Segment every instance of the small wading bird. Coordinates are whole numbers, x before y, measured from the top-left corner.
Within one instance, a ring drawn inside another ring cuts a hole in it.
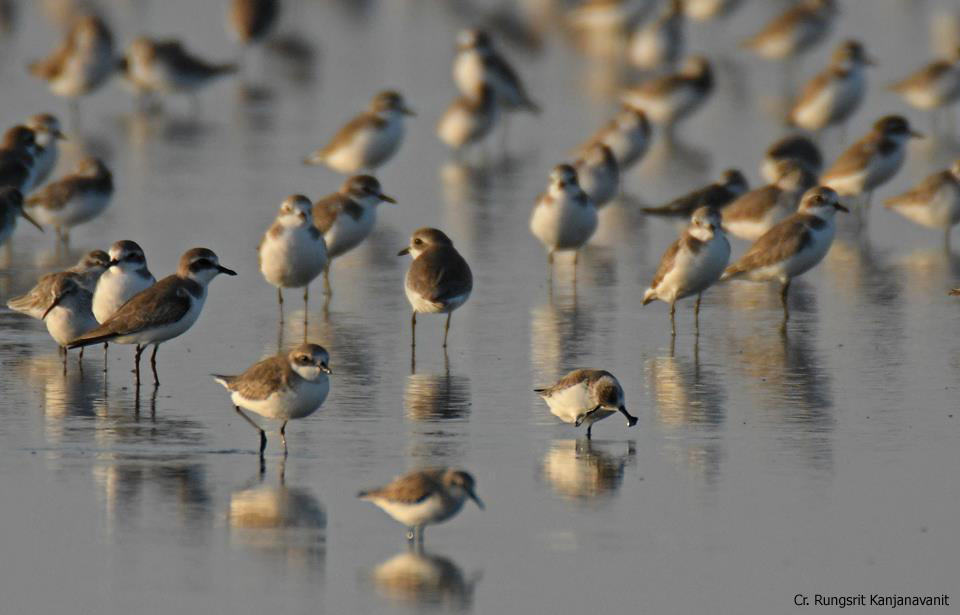
[[[854,40],[848,40],[841,44],[834,53],[828,68],[811,79],[806,85],[790,111],[789,118],[794,125],[811,132],[819,132],[832,125],[844,124],[860,106],[866,93],[866,67],[876,64],[867,54],[862,44]]]
[[[90,291],[82,287],[74,277],[63,276],[58,278],[53,282],[51,290],[53,300],[44,312],[42,318],[50,335],[58,344],[62,353],[64,372],[67,366],[67,345],[81,335],[97,326],[92,310],[92,295]],[[82,366],[83,350],[82,347],[79,354],[79,361]]]
[[[475,480],[469,473],[451,468],[439,468],[418,471],[399,477],[385,487],[359,492],[357,497],[375,504],[395,520],[408,528],[407,541],[423,543],[424,528],[428,525],[441,523],[455,516],[468,498],[473,500],[481,510],[485,507],[475,492]]]
[[[111,260],[108,254],[101,250],[94,250],[83,256],[76,265],[64,271],[50,273],[42,275],[32,289],[20,296],[12,298],[6,304],[8,308],[41,321],[44,314],[51,304],[55,296],[53,288],[57,284],[59,279],[67,277],[73,278],[83,288],[92,293],[96,288],[99,278],[108,268]]]
[[[888,199],[885,204],[890,209],[917,224],[930,228],[945,229],[945,243],[949,245],[951,228],[960,221],[960,159],[956,159],[950,168],[931,175],[909,191],[899,196]]]
[[[262,461],[267,441],[265,431],[241,410],[245,409],[254,412],[266,418],[282,421],[280,432],[285,458],[288,452],[285,430],[288,421],[312,415],[323,403],[329,393],[330,385],[328,375],[332,373],[329,364],[329,355],[324,348],[316,344],[304,343],[289,352],[268,358],[256,363],[241,374],[233,376],[213,374],[214,379],[231,392],[231,399],[238,414],[258,431],[260,437],[259,454]]]
[[[93,313],[98,323],[105,323],[125,303],[134,296],[152,286],[156,281],[148,268],[143,250],[136,242],[129,240],[122,240],[114,243],[109,250],[109,261],[106,269],[98,278],[93,294]],[[104,371],[107,371],[107,356],[109,343],[104,342]]]
[[[43,184],[50,175],[56,165],[59,154],[59,150],[57,141],[67,139],[61,129],[59,120],[48,112],[31,116],[25,125],[33,132],[37,150],[34,156],[34,162],[32,171],[33,175],[30,186],[31,190]]]
[[[627,419],[628,427],[636,424],[638,419],[626,410],[623,390],[617,379],[608,371],[592,369],[578,369],[570,372],[551,386],[534,391],[546,402],[552,414],[564,422],[579,426],[586,422],[587,426],[586,438],[591,439],[592,424],[620,412]]]
[[[13,187],[0,187],[0,246],[5,244],[9,246],[8,242],[16,227],[18,218],[22,217],[43,233],[43,228],[29,214],[24,211],[23,205],[24,203],[22,194],[19,190]]]
[[[194,324],[199,316],[205,301],[209,282],[221,273],[233,276],[237,273],[220,265],[217,255],[207,248],[192,248],[181,257],[177,273],[166,277],[133,297],[125,303],[104,323],[73,340],[67,348],[75,348],[108,342],[136,345],[134,372],[138,388],[140,383],[140,360],[144,346],[153,345],[151,364],[155,385],[160,385],[156,368],[156,356],[159,345],[184,333]]]
[[[779,60],[793,58],[809,50],[826,38],[839,11],[835,0],[801,0],[772,20],[754,36],[742,43],[743,47],[766,59]]]
[[[404,283],[405,293],[412,308],[411,329],[412,333],[411,346],[416,347],[416,313],[446,313],[447,317],[444,329],[443,348],[446,348],[452,313],[467,301],[472,291],[473,283],[472,273],[468,264],[454,247],[453,242],[441,231],[431,228],[421,228],[411,236],[410,245],[399,251],[398,256],[409,255],[414,259],[406,273]]]
[[[183,94],[191,96],[196,104],[196,95],[198,91],[222,77],[236,72],[236,65],[211,63],[187,51],[179,40],[156,40],[145,37],[137,37],[130,45],[121,63],[121,68],[138,93]]]
[[[530,223],[531,233],[546,247],[551,273],[555,253],[559,251],[574,251],[574,267],[576,267],[579,251],[592,236],[598,226],[598,216],[596,206],[587,194],[579,186],[577,172],[571,165],[562,164],[555,167],[551,173],[547,191],[538,199],[531,216]]]
[[[701,206],[709,207],[719,211],[749,190],[748,181],[738,169],[728,169],[722,173],[719,180],[706,186],[679,197],[661,206],[641,208],[645,213],[664,216],[689,217]]]
[[[654,278],[643,297],[643,306],[657,299],[670,304],[671,327],[672,335],[676,336],[675,305],[677,300],[696,294],[695,321],[699,332],[699,313],[703,291],[718,281],[729,261],[730,246],[721,226],[720,213],[708,207],[701,207],[694,212],[688,227],[663,255]]]
[[[73,172],[49,184],[28,198],[25,206],[41,224],[52,226],[56,229],[58,238],[65,244],[69,244],[69,234],[71,229],[90,220],[100,214],[109,204],[114,191],[112,174],[103,162],[96,158],[85,158],[79,162]]]

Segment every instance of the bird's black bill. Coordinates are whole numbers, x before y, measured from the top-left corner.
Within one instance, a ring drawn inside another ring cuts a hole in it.
[[[326,374],[330,374],[334,373],[332,371],[327,365],[322,364],[318,366],[322,372]]]
[[[847,213],[850,213],[850,209],[845,206],[839,203],[837,203],[836,205],[835,203],[835,208],[840,211]]]
[[[474,501],[481,510],[486,509],[483,503],[475,493],[472,490],[468,492],[468,496]]]
[[[628,426],[634,426],[638,421],[637,417],[634,416],[629,413],[624,406],[620,406],[618,410],[624,415],[628,422]]]
[[[21,214],[23,218],[24,218],[41,232],[45,232],[42,226],[31,216],[24,211],[21,210]]]
[[[237,274],[236,272],[228,268],[224,267],[221,265],[217,265],[217,268],[218,272],[228,275],[232,276],[236,276]]]
[[[385,194],[382,193],[377,196],[382,200],[382,201],[390,203],[395,204],[397,203],[396,199]]]
[[[411,248],[407,247],[397,253],[397,256],[403,256],[409,254]]]
[[[46,316],[50,313],[50,311],[59,305],[63,298],[63,295],[60,295],[54,299],[54,300],[51,304],[42,315],[41,320],[45,320]]]

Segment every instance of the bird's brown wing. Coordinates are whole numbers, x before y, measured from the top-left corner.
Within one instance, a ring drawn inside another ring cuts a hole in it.
[[[337,132],[330,142],[314,155],[324,158],[336,150],[346,145],[355,137],[356,133],[368,126],[380,126],[383,122],[379,117],[372,113],[364,112],[352,119]]]
[[[653,280],[650,285],[650,288],[656,289],[658,285],[662,282],[665,276],[672,270],[677,256],[681,248],[683,240],[683,235],[671,244],[663,255]]]
[[[744,255],[736,262],[728,267],[725,272],[725,277],[736,275],[781,262],[800,252],[810,243],[812,238],[806,217],[799,214],[795,214],[772,228],[758,239]]]
[[[360,497],[375,498],[380,498],[407,504],[414,504],[423,500],[437,492],[442,490],[442,470],[423,470],[399,477],[384,487],[360,493]]]
[[[347,202],[349,202],[349,198],[339,193],[335,193],[320,199],[314,203],[312,213],[315,227],[322,233],[326,233],[334,224],[338,215],[343,212]]]
[[[286,358],[279,356],[274,356],[255,363],[243,373],[237,376],[219,377],[227,382],[228,390],[240,393],[244,397],[251,400],[261,400],[265,399],[275,392],[287,389],[290,385],[292,371]]]
[[[822,183],[829,185],[829,180],[855,173],[865,168],[868,162],[873,156],[882,142],[871,134],[863,138],[847,149],[823,175]]]
[[[415,259],[410,269],[408,278],[411,288],[427,300],[435,302],[442,302],[472,290],[472,273],[467,263],[454,248],[441,247],[428,250]]]
[[[935,81],[945,74],[953,69],[952,63],[945,61],[937,61],[915,72],[890,86],[891,90],[899,92],[921,87],[926,87],[931,81]]]
[[[723,211],[723,221],[725,222],[743,219],[751,219],[761,217],[777,199],[780,189],[774,185],[768,185],[742,195],[727,206]]]

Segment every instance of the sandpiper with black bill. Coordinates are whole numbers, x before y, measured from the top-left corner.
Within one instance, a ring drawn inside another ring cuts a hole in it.
[[[950,232],[953,226],[960,222],[960,158],[953,162],[950,168],[931,175],[906,193],[886,200],[886,207],[896,212],[915,223],[930,228],[943,229],[945,233],[945,243],[949,246]]]
[[[329,364],[329,354],[323,347],[312,343],[303,343],[286,354],[281,354],[259,361],[239,375],[213,375],[214,379],[231,392],[231,399],[238,414],[258,431],[260,437],[259,454],[262,462],[267,442],[265,431],[242,411],[246,409],[269,419],[282,421],[280,431],[285,458],[288,452],[285,430],[288,421],[303,418],[312,414],[322,405],[328,395],[330,387],[328,375],[332,373]]]
[[[325,269],[328,263],[327,247],[321,231],[314,225],[311,200],[302,195],[292,195],[285,199],[274,222],[264,235],[258,247],[259,263],[260,270],[267,282],[277,287],[281,323],[283,319],[283,288],[304,288],[304,322],[307,318],[309,284]]]
[[[801,165],[791,160],[784,160],[777,164],[777,181],[748,192],[739,197],[725,207],[723,211],[723,226],[732,235],[742,239],[756,240],[774,226],[795,212],[802,196],[807,190],[815,185],[816,179]]]
[[[570,165],[562,164],[555,167],[551,173],[547,190],[539,197],[531,215],[530,224],[531,232],[546,248],[552,271],[555,252],[574,251],[574,267],[577,263],[579,250],[588,242],[597,228],[598,220],[597,208],[591,199],[580,187],[576,170]]]
[[[666,129],[669,137],[675,125],[701,108],[714,90],[714,78],[710,63],[704,56],[690,56],[683,63],[678,72],[650,79],[625,90],[622,96],[622,102],[637,109],[642,109],[650,120]]]
[[[836,192],[824,185],[809,189],[804,195],[798,211],[762,235],[741,258],[726,269],[721,279],[744,279],[754,281],[778,281],[781,285],[781,300],[784,312],[784,322],[789,318],[787,299],[791,280],[815,267],[827,253],[832,244],[836,229],[835,212],[840,211],[848,212],[847,208],[842,205]]]
[[[63,276],[55,279],[51,287],[52,301],[41,316],[50,335],[59,344],[63,357],[64,372],[67,365],[67,346],[78,337],[96,327],[97,322],[92,312],[92,293],[80,285],[74,277]],[[81,347],[79,359],[82,363],[83,348]]]
[[[803,166],[813,177],[819,177],[823,169],[823,158],[820,149],[809,137],[802,135],[789,135],[776,141],[769,146],[761,163],[760,172],[764,179],[771,183],[777,182],[780,171],[777,163],[782,160],[792,160]]]
[[[75,280],[81,287],[89,292],[94,293],[99,278],[107,269],[110,263],[110,256],[102,250],[93,250],[81,258],[79,262],[67,270],[49,273],[42,275],[28,292],[20,296],[9,299],[6,304],[8,308],[38,320],[43,320],[43,316],[54,300],[54,288],[60,279],[69,277]]]
[[[398,150],[403,140],[405,131],[405,116],[416,115],[406,104],[402,95],[394,91],[381,91],[373,98],[366,110],[355,117],[342,127],[327,145],[315,151],[305,158],[304,163],[310,165],[325,165],[336,171],[343,173],[355,173],[359,171],[376,169],[388,161]]]
[[[789,119],[795,126],[814,133],[819,132],[832,125],[843,125],[861,105],[867,89],[866,76],[866,68],[875,64],[858,40],[846,40],[836,49],[826,70],[813,77],[806,85],[789,112]]]
[[[646,213],[656,215],[688,218],[702,205],[719,211],[749,190],[748,182],[744,175],[737,169],[728,169],[721,174],[718,181],[688,193],[660,206],[641,208]]]
[[[475,492],[476,482],[468,472],[451,468],[435,468],[416,471],[397,478],[386,486],[359,492],[357,497],[376,505],[394,519],[408,528],[407,541],[423,543],[424,528],[428,525],[441,523],[455,516],[461,509],[468,498],[473,500],[481,510],[485,507]]]
[[[459,32],[457,36],[457,53],[453,65],[453,74],[454,80],[461,93],[474,98],[484,84],[492,88],[498,97],[498,101],[506,111],[523,110],[535,113],[540,113],[540,107],[528,94],[522,81],[508,61],[496,50],[488,33],[482,30],[466,29]]]
[[[620,412],[627,420],[628,427],[636,424],[638,419],[626,410],[624,393],[619,381],[608,371],[595,369],[578,369],[568,373],[554,384],[545,388],[535,389],[536,393],[546,402],[551,412],[562,421],[579,427],[586,422],[587,427],[586,438],[591,439],[592,424]]]
[[[395,204],[396,199],[383,193],[380,182],[374,177],[369,175],[357,175],[346,180],[337,192],[320,199],[313,204],[313,220],[315,225],[323,235],[326,245],[327,263],[324,269],[324,287],[328,295],[332,293],[329,278],[329,271],[334,259],[352,250],[365,240],[372,232],[375,225],[378,205],[383,202]]]
[[[151,362],[155,385],[160,385],[156,368],[156,356],[159,345],[184,333],[195,323],[200,314],[207,295],[207,286],[212,279],[221,273],[233,276],[237,273],[221,265],[217,256],[212,250],[204,248],[194,248],[184,253],[180,260],[177,273],[169,276],[134,296],[120,307],[111,317],[97,327],[72,341],[68,347],[73,348],[108,342],[136,345],[135,362],[136,383],[140,383],[140,359],[144,346],[154,345]]]
[[[418,313],[447,313],[444,331],[443,348],[447,348],[447,340],[453,311],[460,307],[468,300],[473,288],[473,278],[471,270],[465,259],[457,251],[449,237],[440,230],[432,228],[421,228],[413,233],[408,246],[398,252],[398,256],[409,255],[414,259],[405,275],[404,286],[406,296],[412,308],[411,329],[412,333],[411,346],[416,347],[416,325]]]
[[[624,171],[633,166],[643,158],[649,148],[651,139],[651,126],[644,111],[624,105],[617,115],[595,133],[588,141],[578,148],[578,155],[583,156],[598,143],[610,147],[620,170]]]
[[[104,323],[117,312],[121,306],[137,294],[152,286],[157,281],[149,270],[142,248],[133,240],[120,240],[109,247],[109,260],[107,268],[98,278],[93,294],[93,313],[98,323]],[[108,343],[104,342],[104,372],[107,368]]]
[[[28,68],[32,74],[48,82],[50,88],[53,93],[69,99],[72,108],[76,111],[79,97],[93,92],[101,87],[109,78],[115,69],[113,36],[106,25],[100,18],[88,15],[78,19],[71,28],[65,41],[47,58],[30,64]]]
[[[743,43],[743,47],[763,58],[771,60],[781,60],[796,57],[813,48],[827,37],[839,12],[836,0],[802,0],[773,19],[755,35]]]
[[[59,156],[58,140],[62,140],[66,138],[61,129],[60,122],[54,115],[47,113],[42,113],[30,117],[26,122],[26,126],[33,131],[36,145],[30,190],[43,184],[48,178],[55,167]]]
[[[7,244],[15,229],[17,224],[18,218],[22,217],[32,224],[43,233],[43,229],[24,209],[24,202],[22,194],[17,188],[9,187],[0,187],[0,245]]]
[[[112,173],[101,160],[94,158],[83,158],[72,172],[49,184],[29,197],[26,202],[26,208],[41,224],[53,226],[62,242],[69,243],[69,233],[72,228],[88,221],[100,214],[108,206],[114,191]]]
[[[123,60],[126,76],[137,91],[141,93],[182,94],[195,96],[198,91],[222,77],[236,72],[236,65],[228,63],[215,63],[205,60],[186,50],[179,40],[157,40],[142,36],[135,38],[128,48]]]
[[[718,210],[708,207],[701,207],[693,213],[689,225],[663,255],[653,280],[644,294],[642,304],[646,305],[656,299],[669,303],[672,335],[676,336],[675,305],[678,300],[696,294],[695,321],[699,332],[699,316],[702,293],[719,280],[729,262],[730,245],[721,226],[721,215]]]
[[[671,67],[684,55],[685,45],[684,27],[685,17],[682,0],[668,0],[658,18],[640,26],[632,35],[628,47],[628,59],[635,67],[646,70],[657,70]]]

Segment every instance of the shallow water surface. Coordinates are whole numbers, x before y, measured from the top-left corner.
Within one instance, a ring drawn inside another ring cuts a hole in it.
[[[181,252],[197,244],[212,248],[239,276],[215,279],[198,325],[158,351],[161,386],[133,390],[130,347],[112,346],[106,374],[99,349],[89,348],[82,374],[72,357],[66,376],[42,323],[0,310],[0,613],[361,613],[443,611],[486,613],[789,613],[796,594],[936,594],[955,592],[960,536],[954,529],[960,492],[956,383],[960,374],[960,305],[945,292],[960,281],[960,255],[943,248],[941,234],[920,229],[876,205],[862,233],[846,220],[825,263],[792,285],[790,325],[782,331],[779,298],[771,286],[734,283],[707,292],[696,336],[691,302],[681,303],[675,344],[664,303],[640,308],[642,293],[679,226],[639,214],[639,204],[661,202],[738,165],[756,185],[762,149],[781,134],[782,77],[777,68],[746,57],[735,45],[784,3],[751,2],[720,27],[692,26],[692,48],[716,58],[719,90],[711,103],[623,179],[628,198],[603,210],[600,230],[581,258],[575,286],[571,265],[562,258],[549,285],[545,255],[526,225],[550,168],[611,115],[622,70],[587,54],[558,28],[546,2],[340,1],[290,2],[280,32],[308,45],[297,53],[251,52],[243,89],[229,79],[202,94],[196,111],[187,100],[169,99],[162,114],[138,115],[119,82],[83,102],[79,128],[64,145],[61,171],[87,151],[104,157],[115,171],[116,196],[104,216],[74,232],[69,254],[58,253],[51,237],[22,224],[14,237],[12,259],[0,272],[0,299],[24,292],[40,274],[124,237],[140,242],[157,277],[172,271]],[[226,393],[207,373],[233,373],[303,338],[300,292],[287,292],[286,325],[278,326],[276,293],[259,275],[255,246],[286,196],[300,191],[315,198],[338,188],[340,176],[299,163],[378,89],[401,88],[417,112],[399,156],[378,174],[398,205],[382,205],[375,236],[333,266],[334,298],[324,311],[319,283],[313,288],[306,334],[331,352],[332,393],[319,413],[289,425],[290,458],[283,464],[275,425],[270,426],[266,471],[259,473],[255,432],[235,415]],[[449,67],[457,28],[474,22],[491,24],[546,111],[539,117],[512,117],[506,157],[494,138],[486,157],[455,164],[433,134],[434,124],[455,93]],[[847,1],[837,33],[799,65],[793,82],[816,71],[842,36],[859,36],[878,60],[869,100],[847,131],[848,143],[884,112],[904,112],[928,132],[927,117],[909,112],[882,86],[919,65],[933,52],[923,42],[937,2]],[[444,228],[473,267],[475,294],[453,318],[449,354],[441,353],[442,318],[421,316],[415,365],[411,365],[408,306],[401,283],[408,261],[394,256],[415,227]],[[354,493],[428,464],[462,466],[474,474],[486,511],[469,504],[453,521],[427,530],[424,553],[408,553],[402,528]],[[20,2],[16,28],[0,36],[0,119],[6,127],[43,108],[67,116],[67,107],[26,74],[22,65],[51,48],[58,35],[55,2]],[[222,2],[118,0],[100,3],[124,44],[137,34],[176,35],[210,58],[230,58],[237,52],[222,28]],[[619,414],[595,426],[593,441],[553,418],[532,390],[579,366],[603,367],[619,376],[639,425],[628,430]],[[916,143],[902,172],[874,196],[879,203],[948,164],[960,151],[955,140],[942,137]],[[843,147],[839,133],[824,136],[828,160]]]

